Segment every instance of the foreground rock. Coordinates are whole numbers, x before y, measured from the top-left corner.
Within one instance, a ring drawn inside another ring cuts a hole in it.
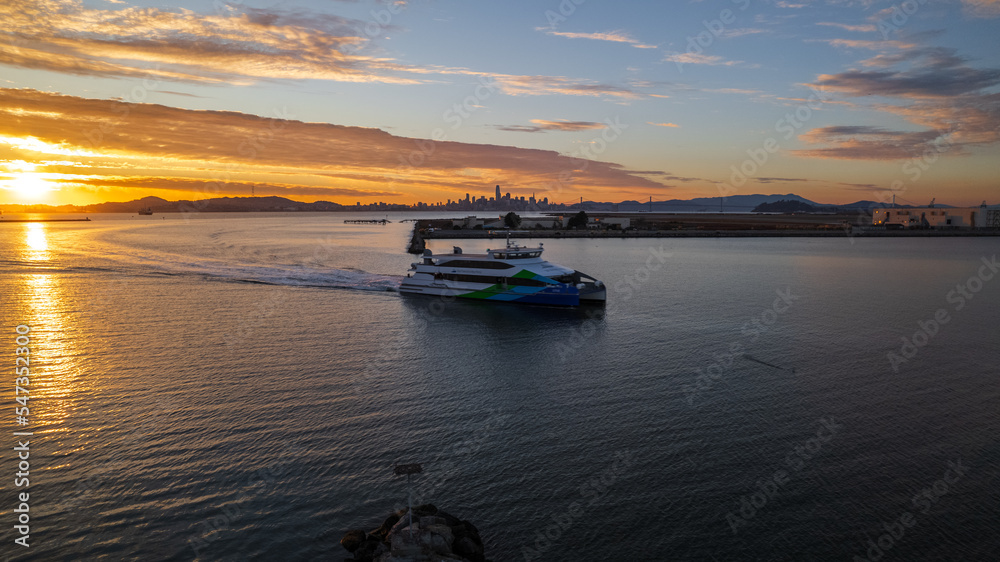
[[[341,545],[354,555],[349,559],[358,562],[402,562],[445,561],[490,562],[485,558],[483,543],[478,531],[472,523],[461,520],[427,503],[413,508],[412,537],[407,508],[394,512],[376,529],[367,533],[362,530],[350,530],[341,540]]]

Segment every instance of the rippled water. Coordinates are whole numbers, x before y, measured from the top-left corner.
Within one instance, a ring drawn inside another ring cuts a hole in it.
[[[291,560],[342,559],[339,537],[349,528],[375,527],[388,512],[406,504],[405,483],[392,475],[393,462],[422,462],[414,494],[478,525],[493,560],[825,560],[876,557],[886,560],[996,560],[1000,551],[1000,439],[997,327],[1000,282],[982,262],[998,253],[997,239],[582,239],[545,241],[546,258],[601,278],[612,288],[606,313],[408,298],[393,291],[413,258],[403,252],[411,224],[346,225],[338,214],[205,215],[192,218],[97,216],[89,223],[0,224],[0,292],[6,361],[13,362],[16,324],[32,327],[30,549],[14,545],[10,530],[2,551],[18,559]],[[8,530],[14,521],[15,425],[10,410],[0,470],[5,474],[0,516]],[[483,250],[501,241],[461,241],[466,251]],[[455,242],[435,240],[430,248],[446,252]],[[922,346],[903,349],[902,337],[916,339]]]

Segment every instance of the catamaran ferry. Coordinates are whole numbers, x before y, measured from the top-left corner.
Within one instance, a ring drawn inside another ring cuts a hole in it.
[[[583,304],[605,304],[606,288],[602,282],[580,272],[542,260],[542,243],[536,248],[522,247],[508,240],[506,249],[486,250],[486,254],[464,254],[460,247],[455,247],[452,254],[435,256],[429,249],[424,251],[422,261],[411,264],[410,272],[398,288],[401,293],[456,297],[483,300],[545,305],[572,306]]]

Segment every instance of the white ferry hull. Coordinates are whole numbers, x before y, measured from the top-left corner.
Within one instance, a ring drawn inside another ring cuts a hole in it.
[[[508,243],[507,248],[502,250],[487,250],[486,254],[466,255],[458,248],[451,254],[436,256],[426,249],[422,262],[412,264],[411,273],[402,282],[399,288],[400,293],[501,302],[555,306],[577,306],[581,304],[603,304],[606,299],[606,290],[603,283],[577,271],[541,260],[542,248],[526,248]]]

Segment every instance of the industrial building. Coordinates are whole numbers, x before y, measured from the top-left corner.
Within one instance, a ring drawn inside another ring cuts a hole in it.
[[[960,229],[1000,228],[1000,206],[988,206],[984,204],[978,207],[957,208],[928,206],[924,207],[898,208],[886,208],[873,210],[872,221],[873,226],[879,226],[901,228]]]

